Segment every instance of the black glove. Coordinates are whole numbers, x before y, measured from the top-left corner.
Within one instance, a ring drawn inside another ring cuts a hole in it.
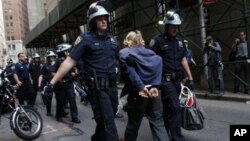
[[[49,83],[50,84],[47,84],[44,88],[44,93],[46,94],[47,93],[48,94],[53,93],[53,85]]]
[[[191,90],[194,90],[194,84],[193,80],[188,80],[185,85]]]
[[[43,91],[43,87],[39,86],[38,87],[38,91]]]

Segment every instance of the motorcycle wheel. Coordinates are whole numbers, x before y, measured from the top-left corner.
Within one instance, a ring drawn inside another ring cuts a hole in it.
[[[31,107],[23,107],[25,111],[30,118],[32,122],[31,123],[25,113],[19,112],[19,110],[16,116],[15,116],[13,120],[14,120],[14,125],[15,123],[13,130],[16,135],[21,138],[25,140],[31,140],[35,139],[39,137],[42,131],[43,125],[43,121],[41,115],[36,110]]]

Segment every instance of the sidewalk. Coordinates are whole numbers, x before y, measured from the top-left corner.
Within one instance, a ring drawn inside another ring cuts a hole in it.
[[[222,100],[226,101],[230,101],[243,102],[250,101],[250,94],[238,93],[234,93],[229,91],[225,91],[223,96],[221,97],[218,96],[216,92],[214,93],[216,94],[212,94],[208,96],[205,95],[206,91],[204,90],[194,90],[194,92],[198,98],[207,99]],[[123,84],[118,84],[118,89],[122,89],[123,88]]]

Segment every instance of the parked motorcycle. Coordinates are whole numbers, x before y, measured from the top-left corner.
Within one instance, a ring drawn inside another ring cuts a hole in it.
[[[5,70],[3,70],[0,74],[0,106],[3,107],[8,107],[11,111],[10,122],[10,126],[11,128],[17,136],[25,140],[31,140],[35,139],[39,137],[42,131],[43,127],[43,121],[41,116],[37,110],[29,106],[23,106],[19,104],[16,100],[16,96],[15,95],[16,91],[16,87],[12,85],[9,81],[5,76]],[[0,112],[0,116],[1,118],[1,114]]]

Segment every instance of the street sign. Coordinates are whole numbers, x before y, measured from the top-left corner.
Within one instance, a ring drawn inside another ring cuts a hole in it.
[[[217,3],[219,1],[217,0],[203,0],[203,4],[208,4]]]

